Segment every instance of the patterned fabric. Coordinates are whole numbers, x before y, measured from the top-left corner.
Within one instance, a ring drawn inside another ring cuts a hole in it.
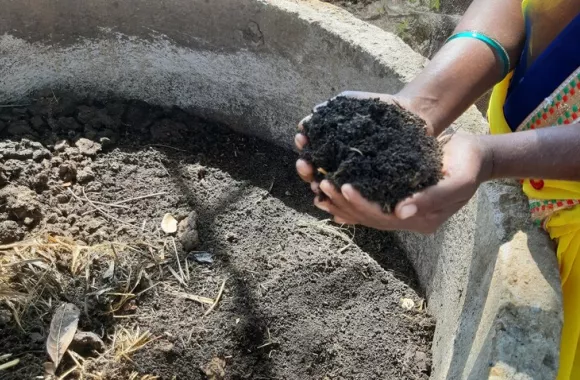
[[[541,15],[545,16],[558,7],[559,1],[526,0],[522,5],[526,23],[526,42],[519,62],[507,83],[509,83],[503,104],[503,115],[510,131],[520,131],[572,124],[580,119],[580,49],[578,49],[577,39],[580,34],[580,15],[576,16],[562,31],[556,38],[531,64],[529,59],[534,48],[535,25]],[[571,208],[580,204],[580,184],[568,181],[548,181],[541,179],[526,179],[521,181],[525,192],[529,196],[530,209],[534,223],[546,227],[546,223],[555,212]]]
[[[566,125],[580,121],[580,68],[577,68],[561,85],[540,105],[517,127],[516,131],[522,131],[562,125]],[[530,198],[529,203],[530,209],[534,223],[545,228],[545,223],[552,214],[557,211],[570,208],[580,204],[580,199],[538,199]],[[545,181],[538,179],[528,179],[530,186],[540,192],[545,186]]]
[[[570,124],[578,119],[580,102],[579,72],[580,58],[576,28],[580,28],[580,15],[576,17],[537,58],[534,62],[528,65],[536,35],[542,30],[533,26],[542,25],[540,17],[547,16],[544,22],[555,22],[557,15],[549,13],[563,1],[545,0],[526,0],[522,3],[527,32],[525,49],[517,69],[495,87],[492,93],[488,113],[491,134],[498,134]],[[580,380],[580,190],[580,182],[533,179],[522,180],[524,194],[528,196],[533,217],[548,233],[557,244],[556,252],[562,284],[564,322],[561,335],[558,380]]]

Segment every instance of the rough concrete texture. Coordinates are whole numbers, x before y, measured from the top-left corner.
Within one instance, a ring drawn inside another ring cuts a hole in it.
[[[317,103],[345,89],[394,93],[420,71],[426,60],[414,52],[397,37],[368,24],[333,6],[315,1],[279,0],[169,0],[161,2],[149,0],[101,1],[46,0],[17,2],[0,0],[0,104],[20,101],[32,90],[47,87],[70,90],[82,94],[105,95],[110,92],[159,104],[175,104],[281,145],[290,146],[297,122]],[[410,256],[428,296],[429,307],[438,321],[433,348],[434,364],[433,379],[505,379],[554,378],[557,369],[559,338],[562,320],[560,287],[554,251],[547,238],[529,225],[525,203],[515,187],[507,183],[491,183],[484,186],[473,200],[438,233],[427,237],[404,233],[400,237]],[[480,114],[472,107],[455,125],[471,133],[485,133],[486,127]]]

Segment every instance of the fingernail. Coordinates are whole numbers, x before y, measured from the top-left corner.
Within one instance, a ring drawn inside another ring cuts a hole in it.
[[[350,198],[349,191],[347,187],[343,187],[341,191],[342,194],[345,199],[350,202]]]
[[[329,208],[327,208],[324,204],[320,203],[316,203],[318,204],[315,204],[315,206],[323,211],[328,212],[329,212]]]
[[[320,188],[325,194],[328,198],[332,200],[332,191],[330,183],[326,180],[323,180],[320,184],[319,186]]]
[[[408,205],[402,206],[399,212],[399,218],[403,220],[407,219],[413,216],[417,213],[418,209],[416,205],[414,204],[410,204]]]

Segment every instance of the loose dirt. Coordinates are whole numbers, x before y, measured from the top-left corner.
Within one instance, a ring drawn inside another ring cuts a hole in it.
[[[433,137],[427,135],[424,121],[395,104],[387,104],[377,99],[357,99],[342,97],[337,97],[315,111],[311,118],[304,125],[304,132],[309,142],[302,155],[304,159],[311,162],[317,170],[318,180],[328,179],[339,188],[346,183],[352,184],[363,196],[384,206],[387,211],[393,209],[398,202],[411,195],[437,183],[442,176],[442,152],[438,141]]]
[[[32,379],[43,375],[43,363],[48,360],[45,344],[54,310],[65,301],[80,308],[79,330],[96,333],[103,342],[77,348],[76,364],[67,353],[57,371],[59,375],[76,367],[67,378],[79,378],[81,371],[102,379],[427,379],[430,372],[430,346],[435,325],[424,310],[412,269],[392,235],[361,229],[341,229],[324,221],[311,204],[312,195],[294,173],[295,154],[198,118],[176,107],[155,107],[139,101],[75,99],[48,91],[33,95],[31,105],[0,108],[0,245],[0,317],[0,356],[10,354],[21,362],[0,373],[2,379]],[[160,230],[161,219],[168,212],[179,222],[177,233],[169,235]],[[409,311],[401,306],[401,297],[413,300]]]

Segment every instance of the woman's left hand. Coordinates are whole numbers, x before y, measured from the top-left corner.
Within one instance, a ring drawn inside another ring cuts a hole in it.
[[[315,206],[334,215],[335,222],[343,224],[359,224],[382,230],[408,230],[427,234],[433,233],[449,218],[463,207],[472,197],[481,183],[491,178],[492,168],[492,158],[490,152],[477,136],[461,135],[456,134],[444,145],[443,168],[444,178],[437,184],[400,202],[392,214],[385,214],[379,205],[368,201],[350,184],[343,185],[339,192],[327,179],[320,183],[319,190],[327,195],[328,199],[320,201],[315,197]]]

